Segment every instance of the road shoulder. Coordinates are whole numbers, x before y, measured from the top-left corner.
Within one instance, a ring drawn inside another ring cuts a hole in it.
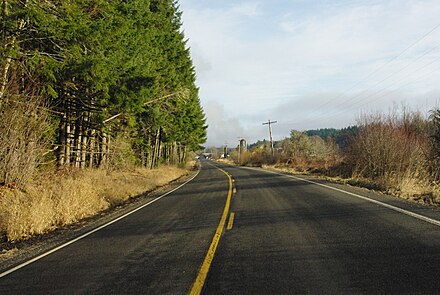
[[[354,194],[395,207],[418,214],[434,220],[440,221],[440,208],[437,206],[413,201],[401,198],[365,188],[353,186],[346,184],[337,183],[330,180],[309,175],[299,175],[273,169],[249,167],[241,167],[247,169],[253,169],[286,176],[287,177],[301,179],[305,181],[309,181],[326,186],[352,194]]]
[[[181,186],[193,178],[198,174],[199,170],[193,171],[166,185],[157,188],[130,199],[122,204],[99,213],[93,217],[87,218],[77,223],[63,227],[46,234],[36,236],[24,241],[14,242],[0,242],[0,273],[53,249],[104,225],[146,204],[159,197],[172,191]]]

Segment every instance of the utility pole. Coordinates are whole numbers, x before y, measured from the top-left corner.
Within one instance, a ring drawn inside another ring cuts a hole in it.
[[[261,124],[264,125],[268,125],[269,129],[269,133],[271,146],[272,157],[274,160],[274,148],[272,134],[272,129],[271,125],[277,123],[277,121],[275,121],[267,120],[269,121]]]
[[[241,161],[240,163],[241,151],[241,141],[245,138],[241,137],[237,137],[239,141],[238,150],[238,165],[240,165]]]
[[[241,147],[240,141],[239,139],[238,152],[238,165],[240,165],[240,159],[241,149],[240,151]]]

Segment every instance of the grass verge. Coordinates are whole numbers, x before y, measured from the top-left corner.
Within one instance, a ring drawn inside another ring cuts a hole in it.
[[[32,236],[45,233],[60,227],[74,223],[80,220],[94,215],[104,210],[122,203],[128,199],[166,184],[187,174],[188,170],[167,166],[152,170],[146,169],[135,169],[131,171],[81,170],[56,175],[46,179],[43,178],[26,186],[24,190],[20,190],[5,188],[0,188],[0,230],[6,237],[8,241],[24,240]]]
[[[417,181],[417,178],[409,177],[399,180],[375,181],[364,178],[346,178],[334,176],[329,176],[322,173],[318,173],[296,169],[292,167],[286,167],[278,165],[263,165],[262,168],[270,170],[284,172],[295,175],[312,175],[316,177],[322,178],[328,181],[346,185],[349,185],[388,194],[397,197],[419,203],[432,205],[436,206],[440,205],[440,189],[439,185],[429,184],[426,182]]]

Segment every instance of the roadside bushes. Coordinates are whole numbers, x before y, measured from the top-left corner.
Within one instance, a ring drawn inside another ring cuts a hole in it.
[[[352,177],[356,180],[367,180],[377,185],[383,190],[408,198],[428,198],[428,203],[435,200],[434,192],[436,188],[432,184],[432,175],[430,171],[431,161],[430,155],[433,148],[430,139],[430,122],[422,117],[420,112],[409,112],[404,109],[402,113],[394,112],[387,115],[379,114],[364,116],[359,120],[359,133],[352,139],[350,148],[346,156],[347,161],[352,170]]]
[[[247,151],[243,154],[241,162],[243,166],[244,165],[260,167],[265,164],[270,164],[276,162],[277,158],[277,155],[274,160],[272,156],[271,150],[270,148],[262,147],[263,148],[258,148],[251,151]]]
[[[8,93],[0,102],[0,185],[16,187],[22,187],[28,180],[32,178],[38,166],[44,158],[44,154],[48,148],[53,133],[53,129],[48,118],[48,113],[41,103],[41,98],[32,94],[26,95],[13,95]]]
[[[429,167],[431,176],[436,184],[440,184],[440,108],[435,110],[431,111],[430,118],[430,138],[431,140],[430,165]]]
[[[362,115],[358,121],[358,125],[340,130],[331,130],[332,134],[328,135],[327,129],[304,132],[292,130],[289,138],[283,139],[275,144],[275,153],[276,167],[301,172],[317,172],[327,176],[344,179],[352,184],[380,190],[405,198],[413,199],[428,203],[440,203],[440,109],[432,110],[429,118],[421,113],[404,108],[393,110],[387,114],[381,113]],[[256,165],[273,164],[271,155],[267,157],[265,146],[257,146],[243,155],[241,161],[241,165]]]
[[[184,175],[187,170],[169,166],[163,166],[157,169],[136,168],[130,171],[111,171],[100,169],[90,169],[67,171],[61,171],[56,175],[51,175],[44,179],[27,184],[24,190],[12,189],[0,187],[0,233],[6,235],[6,239],[10,241],[23,240],[35,235],[48,232],[56,228],[74,223],[84,218],[92,216],[99,212],[122,203],[130,198],[164,185]]]
[[[325,140],[318,136],[309,136],[304,132],[292,130],[289,139],[284,139],[281,143],[281,151],[280,163],[282,163],[295,168],[301,171],[306,171],[317,170],[323,172],[336,165],[339,160],[338,147],[332,139]]]
[[[296,172],[312,172],[339,179],[351,184],[379,190],[398,196],[427,203],[440,204],[440,109],[431,110],[429,117],[419,112],[404,108],[392,110],[389,114],[381,113],[362,115],[358,120],[358,125],[342,129],[325,129],[311,130],[304,132],[292,130],[289,138],[284,139],[275,143],[275,157],[273,157],[266,141],[257,142],[252,149],[242,154],[240,160],[240,165],[259,166],[275,164],[275,168],[285,169]]]

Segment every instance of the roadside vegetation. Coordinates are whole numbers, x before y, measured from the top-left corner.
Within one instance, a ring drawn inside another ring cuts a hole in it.
[[[103,0],[41,1],[1,0],[0,71],[0,233],[10,240],[22,239],[71,223],[115,205],[130,197],[164,184],[183,175],[187,162],[206,140],[206,122],[195,83],[195,72],[181,27],[181,14],[175,0],[151,0],[107,1]]]
[[[231,153],[233,160],[241,165],[259,166],[266,165],[276,168],[298,173],[317,173],[342,182],[374,189],[405,198],[431,204],[440,204],[440,110],[434,110],[425,116],[419,112],[404,109],[394,111],[387,114],[381,113],[362,116],[358,121],[357,126],[339,130],[332,129],[312,130],[304,132],[292,130],[290,137],[276,143],[275,148],[275,157],[272,156],[269,142],[259,142],[251,146],[249,150],[241,153],[239,163],[237,151]]]
[[[156,169],[136,168],[132,170],[119,170],[113,171],[90,169],[67,171],[59,171],[57,175],[42,176],[39,180],[26,185],[24,190],[15,190],[0,188],[0,228],[10,242],[25,239],[37,234],[42,234],[57,228],[74,223],[82,219],[93,216],[97,213],[121,204],[130,198],[152,190],[173,181],[186,174],[188,170],[167,166],[163,166]]]

